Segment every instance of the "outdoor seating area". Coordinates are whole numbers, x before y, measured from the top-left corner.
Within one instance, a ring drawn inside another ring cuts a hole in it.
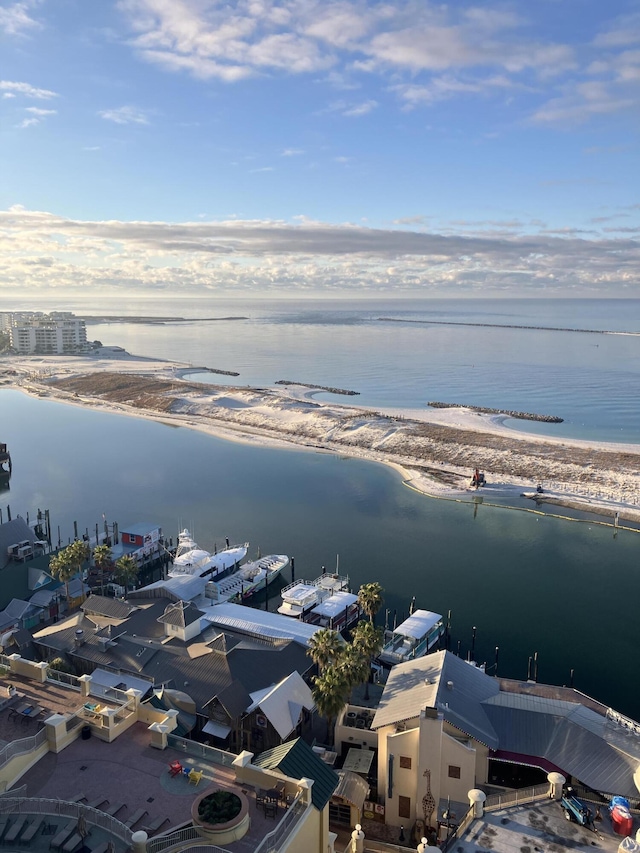
[[[289,805],[286,794],[285,782],[279,781],[270,789],[266,790],[256,790],[256,806],[263,811],[265,817],[276,818],[280,808],[286,809]]]
[[[29,701],[22,700],[9,708],[8,721],[17,721],[26,726],[31,721],[40,719],[44,713],[44,708]]]
[[[203,771],[199,770],[192,766],[185,764],[184,765],[177,759],[171,761],[168,766],[168,770],[170,778],[182,777],[186,778],[189,784],[195,785],[197,787],[202,779],[203,775]]]

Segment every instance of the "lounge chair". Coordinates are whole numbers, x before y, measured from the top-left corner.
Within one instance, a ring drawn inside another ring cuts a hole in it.
[[[83,843],[82,837],[79,833],[75,832],[71,837],[67,839],[62,848],[63,853],[73,853],[81,847]]]
[[[11,824],[11,820],[8,818],[4,818],[0,823],[0,842],[2,842],[5,834],[9,828]]]
[[[138,823],[144,816],[148,814],[148,811],[144,809],[138,809],[126,820],[125,824],[128,828],[132,829],[136,823]]]
[[[95,847],[90,849],[90,853],[106,853],[109,849],[109,841],[104,841]]]
[[[109,805],[109,799],[103,796],[101,796],[86,804],[91,808],[98,809],[103,805]]]
[[[117,813],[127,806],[125,803],[114,803],[107,808],[102,810],[107,814],[111,816],[115,817]]]
[[[60,849],[71,836],[75,833],[77,825],[77,820],[74,819],[68,823],[63,829],[59,831],[56,835],[50,842],[49,849]]]
[[[22,834],[19,841],[20,844],[28,844],[32,842],[44,822],[44,816],[40,816],[32,821],[25,829]]]
[[[165,823],[170,821],[170,817],[157,817],[141,828],[149,834],[149,835],[159,831]]]
[[[16,820],[8,830],[4,836],[3,841],[4,844],[11,842],[16,842],[28,819],[24,817],[18,817]]]

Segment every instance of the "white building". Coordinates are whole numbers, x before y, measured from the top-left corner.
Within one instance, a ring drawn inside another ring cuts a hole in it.
[[[46,354],[59,354],[85,351],[87,342],[85,320],[58,315],[40,316],[26,319],[22,316],[13,315],[8,329],[10,337],[11,347],[17,352],[21,354],[41,353]]]

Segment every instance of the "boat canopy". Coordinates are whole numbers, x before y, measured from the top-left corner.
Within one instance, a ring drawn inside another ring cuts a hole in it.
[[[442,615],[426,610],[418,609],[406,620],[399,625],[394,631],[394,635],[400,635],[413,638],[417,640],[422,638],[442,620]]]
[[[312,609],[312,613],[330,618],[335,618],[343,613],[349,607],[357,603],[358,599],[357,595],[343,591],[335,592],[335,593]]]

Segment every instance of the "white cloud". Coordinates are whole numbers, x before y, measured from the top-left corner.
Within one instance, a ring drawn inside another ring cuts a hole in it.
[[[57,110],[51,109],[46,109],[35,107],[26,107],[25,111],[39,117],[43,117],[57,114]]]
[[[286,157],[300,156],[305,153],[302,149],[290,148],[286,148],[281,152],[281,156]]]
[[[146,112],[135,107],[126,105],[118,108],[99,111],[98,113],[103,119],[108,120],[121,125],[132,124],[140,124],[145,125],[150,123]]]
[[[378,106],[378,104],[375,100],[372,99],[349,107],[343,111],[342,115],[349,117],[359,117],[368,114]]]
[[[24,119],[21,123],[16,126],[21,129],[25,129],[30,127],[39,125],[41,121],[39,118],[27,118],[29,119]]]
[[[24,31],[39,27],[38,22],[29,16],[28,9],[31,4],[28,2],[17,2],[0,9],[0,29],[7,35],[19,35]]]
[[[0,90],[8,94],[9,98],[17,94],[36,99],[50,99],[58,96],[57,93],[50,90],[38,88],[24,82],[19,82],[0,80]],[[5,93],[4,97],[8,96]]]
[[[239,289],[262,292],[270,289],[331,291],[336,288],[376,293],[377,289],[429,291],[432,287],[463,287],[481,292],[485,286],[518,290],[524,293],[578,287],[583,291],[604,292],[634,288],[640,275],[640,243],[634,230],[628,236],[587,238],[572,231],[561,233],[513,234],[517,221],[467,222],[463,227],[476,226],[475,234],[397,229],[375,229],[354,225],[330,225],[300,217],[296,225],[280,221],[226,221],[173,223],[69,220],[52,214],[15,208],[0,212],[0,286],[109,286],[130,289],[214,290]]]

